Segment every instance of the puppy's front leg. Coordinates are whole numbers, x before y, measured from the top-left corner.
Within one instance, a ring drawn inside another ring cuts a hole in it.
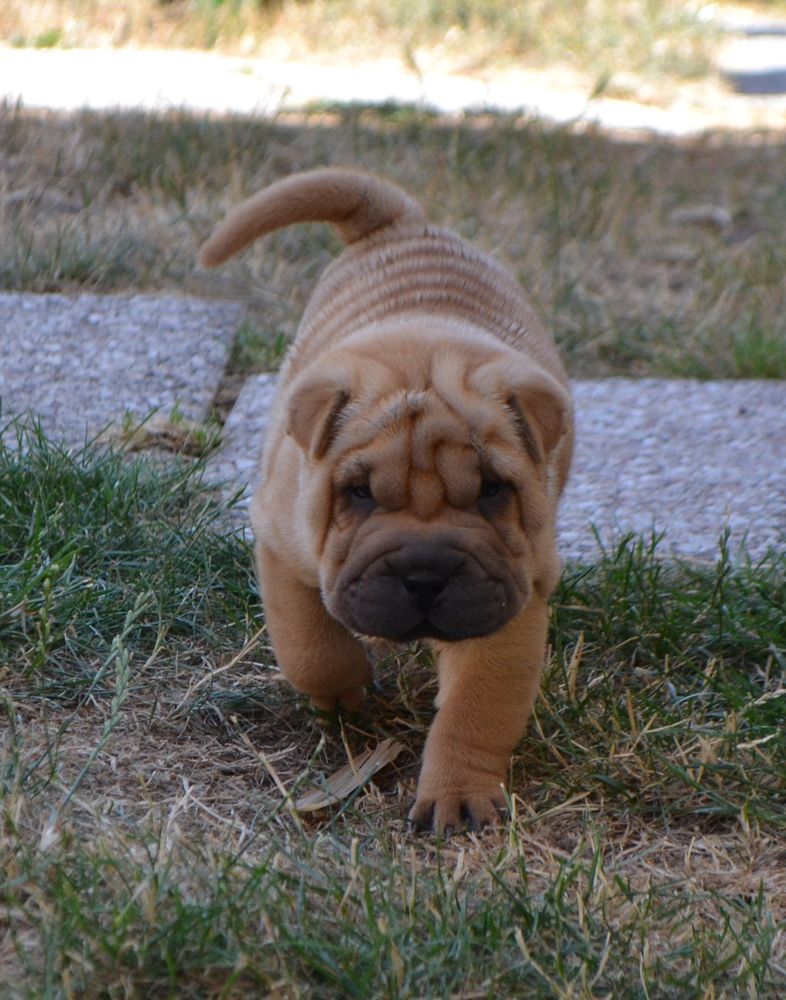
[[[349,712],[357,711],[363,703],[365,685],[371,681],[372,671],[367,655],[361,644],[339,623],[326,612],[318,590],[307,586],[266,546],[257,542],[256,553],[259,578],[268,630],[280,669],[284,675],[297,690],[308,695],[314,707],[321,711],[333,711],[337,706]]]
[[[415,802],[408,817],[415,826],[445,833],[465,827],[476,829],[496,821],[504,804],[502,792],[511,753],[522,734],[538,690],[547,634],[547,607],[544,600],[535,594],[527,606],[499,632],[484,638],[440,645],[438,710],[427,739]]]

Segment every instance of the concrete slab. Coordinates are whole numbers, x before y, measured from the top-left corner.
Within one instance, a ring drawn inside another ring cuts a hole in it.
[[[269,373],[261,373],[249,377],[244,384],[240,394],[226,420],[223,429],[221,446],[210,458],[208,464],[208,477],[214,482],[225,484],[224,491],[227,495],[243,488],[243,500],[237,511],[241,517],[247,506],[250,495],[257,483],[258,465],[265,434],[269,411],[275,394],[277,382],[276,375]]]
[[[127,296],[0,294],[0,402],[3,418],[29,411],[39,417],[46,433],[76,447],[111,424],[120,424],[128,414],[138,421],[157,409],[167,415],[177,406],[186,420],[204,420],[226,364],[229,350],[244,310],[236,303],[203,301],[171,296],[139,295]]]
[[[573,382],[578,432],[574,471],[559,516],[560,552],[568,559],[592,558],[599,553],[594,529],[607,545],[627,532],[666,532],[660,551],[684,557],[715,559],[721,532],[729,527],[732,551],[744,542],[753,559],[764,555],[768,548],[786,546],[786,382],[764,381],[701,382],[688,380],[630,379],[616,378]],[[215,459],[211,474],[239,485],[252,484],[275,382],[266,375],[248,380],[226,426],[224,443]]]
[[[744,541],[749,554],[757,559],[771,546],[786,547],[786,381],[699,381],[620,378],[573,382],[578,434],[574,469],[560,512],[560,545],[565,557],[578,558],[598,553],[591,529],[592,524],[606,543],[626,532],[666,532],[661,551],[699,559],[716,558],[720,533],[728,527],[732,551]]]

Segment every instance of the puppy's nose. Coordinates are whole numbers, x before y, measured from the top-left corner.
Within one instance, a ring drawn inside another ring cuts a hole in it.
[[[414,597],[420,610],[425,614],[433,607],[437,599],[447,585],[447,578],[439,574],[425,570],[413,572],[402,578],[402,582],[407,591]]]

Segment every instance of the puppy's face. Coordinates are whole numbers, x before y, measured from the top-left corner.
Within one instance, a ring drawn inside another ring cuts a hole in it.
[[[319,374],[294,384],[289,405],[290,431],[309,456],[302,488],[308,492],[308,521],[318,556],[322,594],[329,613],[354,632],[405,643],[422,637],[452,642],[496,632],[525,605],[535,585],[552,586],[557,559],[548,542],[555,500],[548,458],[566,427],[568,400],[557,382],[518,355],[482,345],[424,345],[422,339],[401,339],[381,353],[379,344],[348,345],[328,359]]]

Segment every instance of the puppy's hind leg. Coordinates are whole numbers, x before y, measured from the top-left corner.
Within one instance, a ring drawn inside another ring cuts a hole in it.
[[[365,685],[371,682],[372,671],[365,649],[344,627],[326,612],[318,590],[307,586],[267,547],[258,542],[256,549],[257,564],[267,626],[279,666],[283,674],[298,691],[308,695],[315,709],[329,713],[338,708],[350,713],[356,712],[363,705]]]

